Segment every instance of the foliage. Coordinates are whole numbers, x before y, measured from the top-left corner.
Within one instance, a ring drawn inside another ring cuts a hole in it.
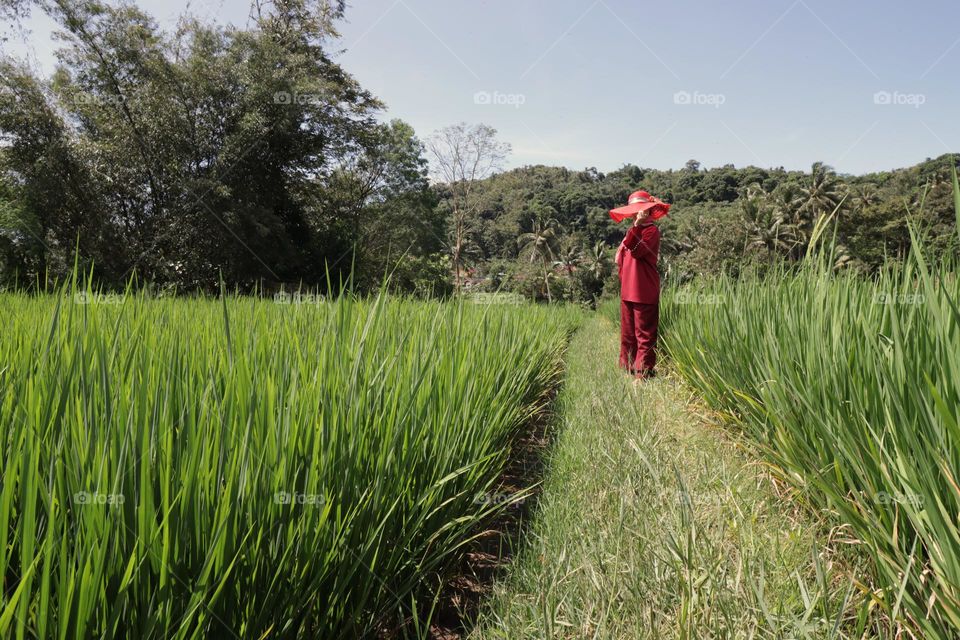
[[[632,191],[643,188],[674,204],[670,216],[662,221],[661,267],[666,279],[684,281],[695,274],[724,273],[732,275],[774,267],[783,262],[799,262],[804,256],[817,220],[835,213],[831,223],[836,225],[837,267],[876,272],[888,257],[905,258],[910,246],[905,222],[918,214],[907,213],[914,204],[929,235],[928,249],[934,257],[949,254],[956,248],[949,177],[950,168],[960,161],[955,153],[907,169],[861,177],[840,176],[821,163],[814,163],[810,172],[727,167],[703,170],[695,160],[679,171],[647,169],[629,165],[605,175],[591,168],[579,172],[557,167],[531,166],[497,174],[481,182],[475,195],[480,205],[473,229],[473,265],[481,266],[488,261],[529,259],[520,255],[515,239],[535,232],[536,220],[556,219],[558,247],[575,241],[582,253],[599,242],[610,249],[620,242],[626,229],[612,222],[606,211],[623,203]],[[572,272],[557,267],[554,280],[571,280]]]
[[[960,316],[955,301],[960,298],[960,286],[953,258],[931,267],[918,234],[910,227],[912,248],[904,264],[890,264],[871,279],[850,271],[835,274],[830,252],[786,278],[782,270],[736,282],[728,278],[708,279],[665,295],[663,318],[667,351],[680,370],[714,406],[725,411],[765,447],[787,480],[800,486],[813,506],[833,512],[875,565],[877,585],[869,594],[888,615],[923,637],[950,637],[960,625],[960,531],[956,517],[960,507],[957,408],[960,404]],[[960,217],[960,189],[955,192]]]
[[[437,131],[428,140],[427,145],[434,163],[434,176],[444,184],[449,194],[448,199],[451,213],[448,245],[455,274],[455,288],[459,292],[461,285],[461,272],[465,259],[471,251],[474,240],[473,236],[480,202],[476,194],[478,182],[490,176],[501,168],[503,162],[510,151],[510,145],[496,140],[496,130],[486,125],[470,125],[460,123]]]
[[[5,364],[0,391],[0,577],[0,637],[206,638],[221,637],[358,638],[389,628],[421,601],[470,533],[500,502],[477,498],[493,490],[519,428],[541,409],[558,376],[567,336],[578,319],[574,310],[378,299],[321,301],[309,296],[281,296],[278,305],[248,297],[152,299],[79,290],[48,295],[0,294],[6,314],[0,357]]]
[[[380,245],[367,250],[368,217],[396,210],[394,250],[429,254],[433,207],[420,146],[410,127],[400,122],[379,125],[373,118],[382,105],[331,59],[326,51],[344,7],[319,0],[282,0],[258,4],[249,28],[220,27],[184,17],[174,33],[161,32],[152,19],[131,5],[66,0],[41,4],[60,29],[59,65],[52,79],[43,80],[12,59],[0,62],[0,130],[8,142],[2,169],[17,188],[21,207],[37,223],[30,250],[41,258],[36,265],[24,259],[19,266],[26,273],[62,278],[71,272],[75,250],[102,284],[121,286],[134,270],[147,282],[213,291],[220,278],[246,289],[260,281],[324,283],[348,272],[353,258],[376,273],[381,265],[365,258],[380,255]]]
[[[338,21],[344,19],[345,3],[322,0],[279,0],[255,4],[248,27],[221,26],[184,16],[172,34],[158,28],[154,20],[132,5],[78,0],[5,0],[0,9],[6,17],[20,18],[32,8],[44,11],[60,28],[59,66],[51,78],[39,78],[17,60],[0,59],[0,204],[0,284],[41,287],[70,275],[75,260],[102,285],[120,290],[130,282],[181,290],[215,291],[221,279],[241,291],[289,286],[317,289],[349,280],[358,291],[377,291],[388,273],[409,271],[412,264],[430,265],[427,284],[406,276],[395,278],[393,289],[440,292],[478,286],[476,275],[504,271],[503,260],[519,263],[507,271],[523,271],[531,256],[529,243],[516,241],[547,220],[555,220],[553,256],[537,243],[541,286],[515,285],[536,299],[564,298],[591,305],[610,275],[584,275],[579,264],[600,242],[611,253],[625,233],[606,213],[642,188],[675,205],[664,225],[661,266],[665,279],[684,280],[697,273],[738,273],[802,261],[817,221],[831,214],[837,254],[834,267],[876,273],[888,259],[904,260],[911,248],[906,221],[916,222],[932,258],[956,254],[960,244],[952,229],[950,174],[960,155],[948,154],[907,169],[846,177],[817,161],[808,172],[727,165],[708,169],[692,159],[680,170],[657,170],[629,164],[609,173],[537,165],[501,172],[510,149],[489,125],[460,123],[438,130],[422,144],[409,124],[379,121],[383,105],[332,59]],[[450,265],[446,276],[436,269],[446,255]]]

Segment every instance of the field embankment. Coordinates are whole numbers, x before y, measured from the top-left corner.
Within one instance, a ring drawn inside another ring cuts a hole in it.
[[[539,409],[561,373],[563,352],[577,315],[556,309],[428,303],[399,300],[298,300],[299,304],[279,304],[249,299],[153,299],[85,294],[62,296],[0,295],[4,328],[0,344],[0,454],[4,476],[0,493],[0,637],[142,638],[269,637],[352,638],[384,632],[415,615],[419,602],[431,600],[431,575],[444,567],[497,502],[476,499],[495,485],[519,428]]]

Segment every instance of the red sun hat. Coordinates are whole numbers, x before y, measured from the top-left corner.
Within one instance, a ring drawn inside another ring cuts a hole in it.
[[[636,191],[629,196],[627,205],[622,207],[616,208],[609,211],[610,216],[614,221],[619,222],[625,219],[634,217],[641,211],[652,210],[649,217],[653,220],[661,218],[667,215],[671,205],[657,198],[652,196],[647,191]]]

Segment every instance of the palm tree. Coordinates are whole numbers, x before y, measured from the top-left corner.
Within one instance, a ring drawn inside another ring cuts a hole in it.
[[[796,226],[787,221],[787,215],[785,211],[792,200],[790,194],[782,194],[778,198],[766,192],[757,184],[752,184],[746,188],[740,199],[741,209],[746,225],[747,236],[745,249],[754,248],[761,248],[771,257],[777,253],[789,254],[799,242],[799,235]]]
[[[850,267],[853,267],[856,263],[850,253],[849,249],[843,243],[837,243],[834,248],[833,256],[834,258],[833,270],[839,270]]]
[[[777,187],[769,196],[769,200],[776,211],[785,221],[799,221],[800,217],[799,211],[805,202],[804,191],[801,186],[795,183],[784,183]]]
[[[569,235],[563,238],[560,244],[560,248],[557,256],[559,265],[563,267],[566,272],[568,277],[572,278],[573,272],[579,265],[584,253],[575,236]]]
[[[832,213],[842,201],[845,195],[845,185],[836,175],[833,169],[821,162],[816,162],[812,164],[810,180],[801,188],[804,200],[800,210],[811,223],[821,215]]]
[[[451,257],[455,273],[455,291],[459,294],[461,289],[463,266],[469,257],[475,253],[477,247],[471,226],[467,218],[460,213],[456,213],[451,217],[452,223],[444,244]]]
[[[795,229],[773,213],[770,208],[762,208],[752,227],[748,229],[748,247],[761,247],[770,255],[778,253],[789,255],[799,243]]]
[[[537,217],[533,223],[531,232],[521,234],[517,239],[521,254],[528,252],[531,264],[539,259],[541,263],[543,277],[548,303],[552,303],[552,297],[549,284],[549,276],[547,268],[547,262],[555,260],[558,222],[553,218],[547,218]]]
[[[607,253],[607,247],[603,241],[597,241],[586,255],[586,269],[590,276],[599,281],[603,281],[609,273],[610,263]]]
[[[869,207],[879,203],[881,200],[877,186],[871,183],[864,183],[853,188],[852,204],[856,210],[861,213]]]
[[[809,242],[813,227],[813,219],[808,214],[804,207],[807,201],[807,194],[805,188],[795,183],[783,183],[774,189],[767,197],[767,201],[773,210],[773,219],[781,220],[781,231],[785,236],[785,241],[790,245],[785,253],[792,259],[799,259],[803,254],[805,248]]]

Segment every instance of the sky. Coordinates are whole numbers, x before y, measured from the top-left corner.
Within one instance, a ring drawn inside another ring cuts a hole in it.
[[[678,168],[694,158],[707,168],[726,164],[803,169],[820,160],[845,173],[855,174],[908,166],[947,152],[960,152],[960,84],[955,80],[960,54],[960,4],[954,1],[746,0],[723,3],[712,0],[355,0],[339,27],[341,38],[332,45],[342,66],[386,104],[382,119],[399,118],[411,124],[421,138],[454,122],[483,123],[496,127],[500,139],[513,145],[507,167],[542,164],[610,171],[628,163],[661,169]],[[224,23],[246,24],[249,4],[241,0],[138,0],[137,4],[169,28],[183,11]],[[48,20],[34,14],[26,24],[29,33],[11,38],[2,49],[30,60],[47,73],[56,63]]]

